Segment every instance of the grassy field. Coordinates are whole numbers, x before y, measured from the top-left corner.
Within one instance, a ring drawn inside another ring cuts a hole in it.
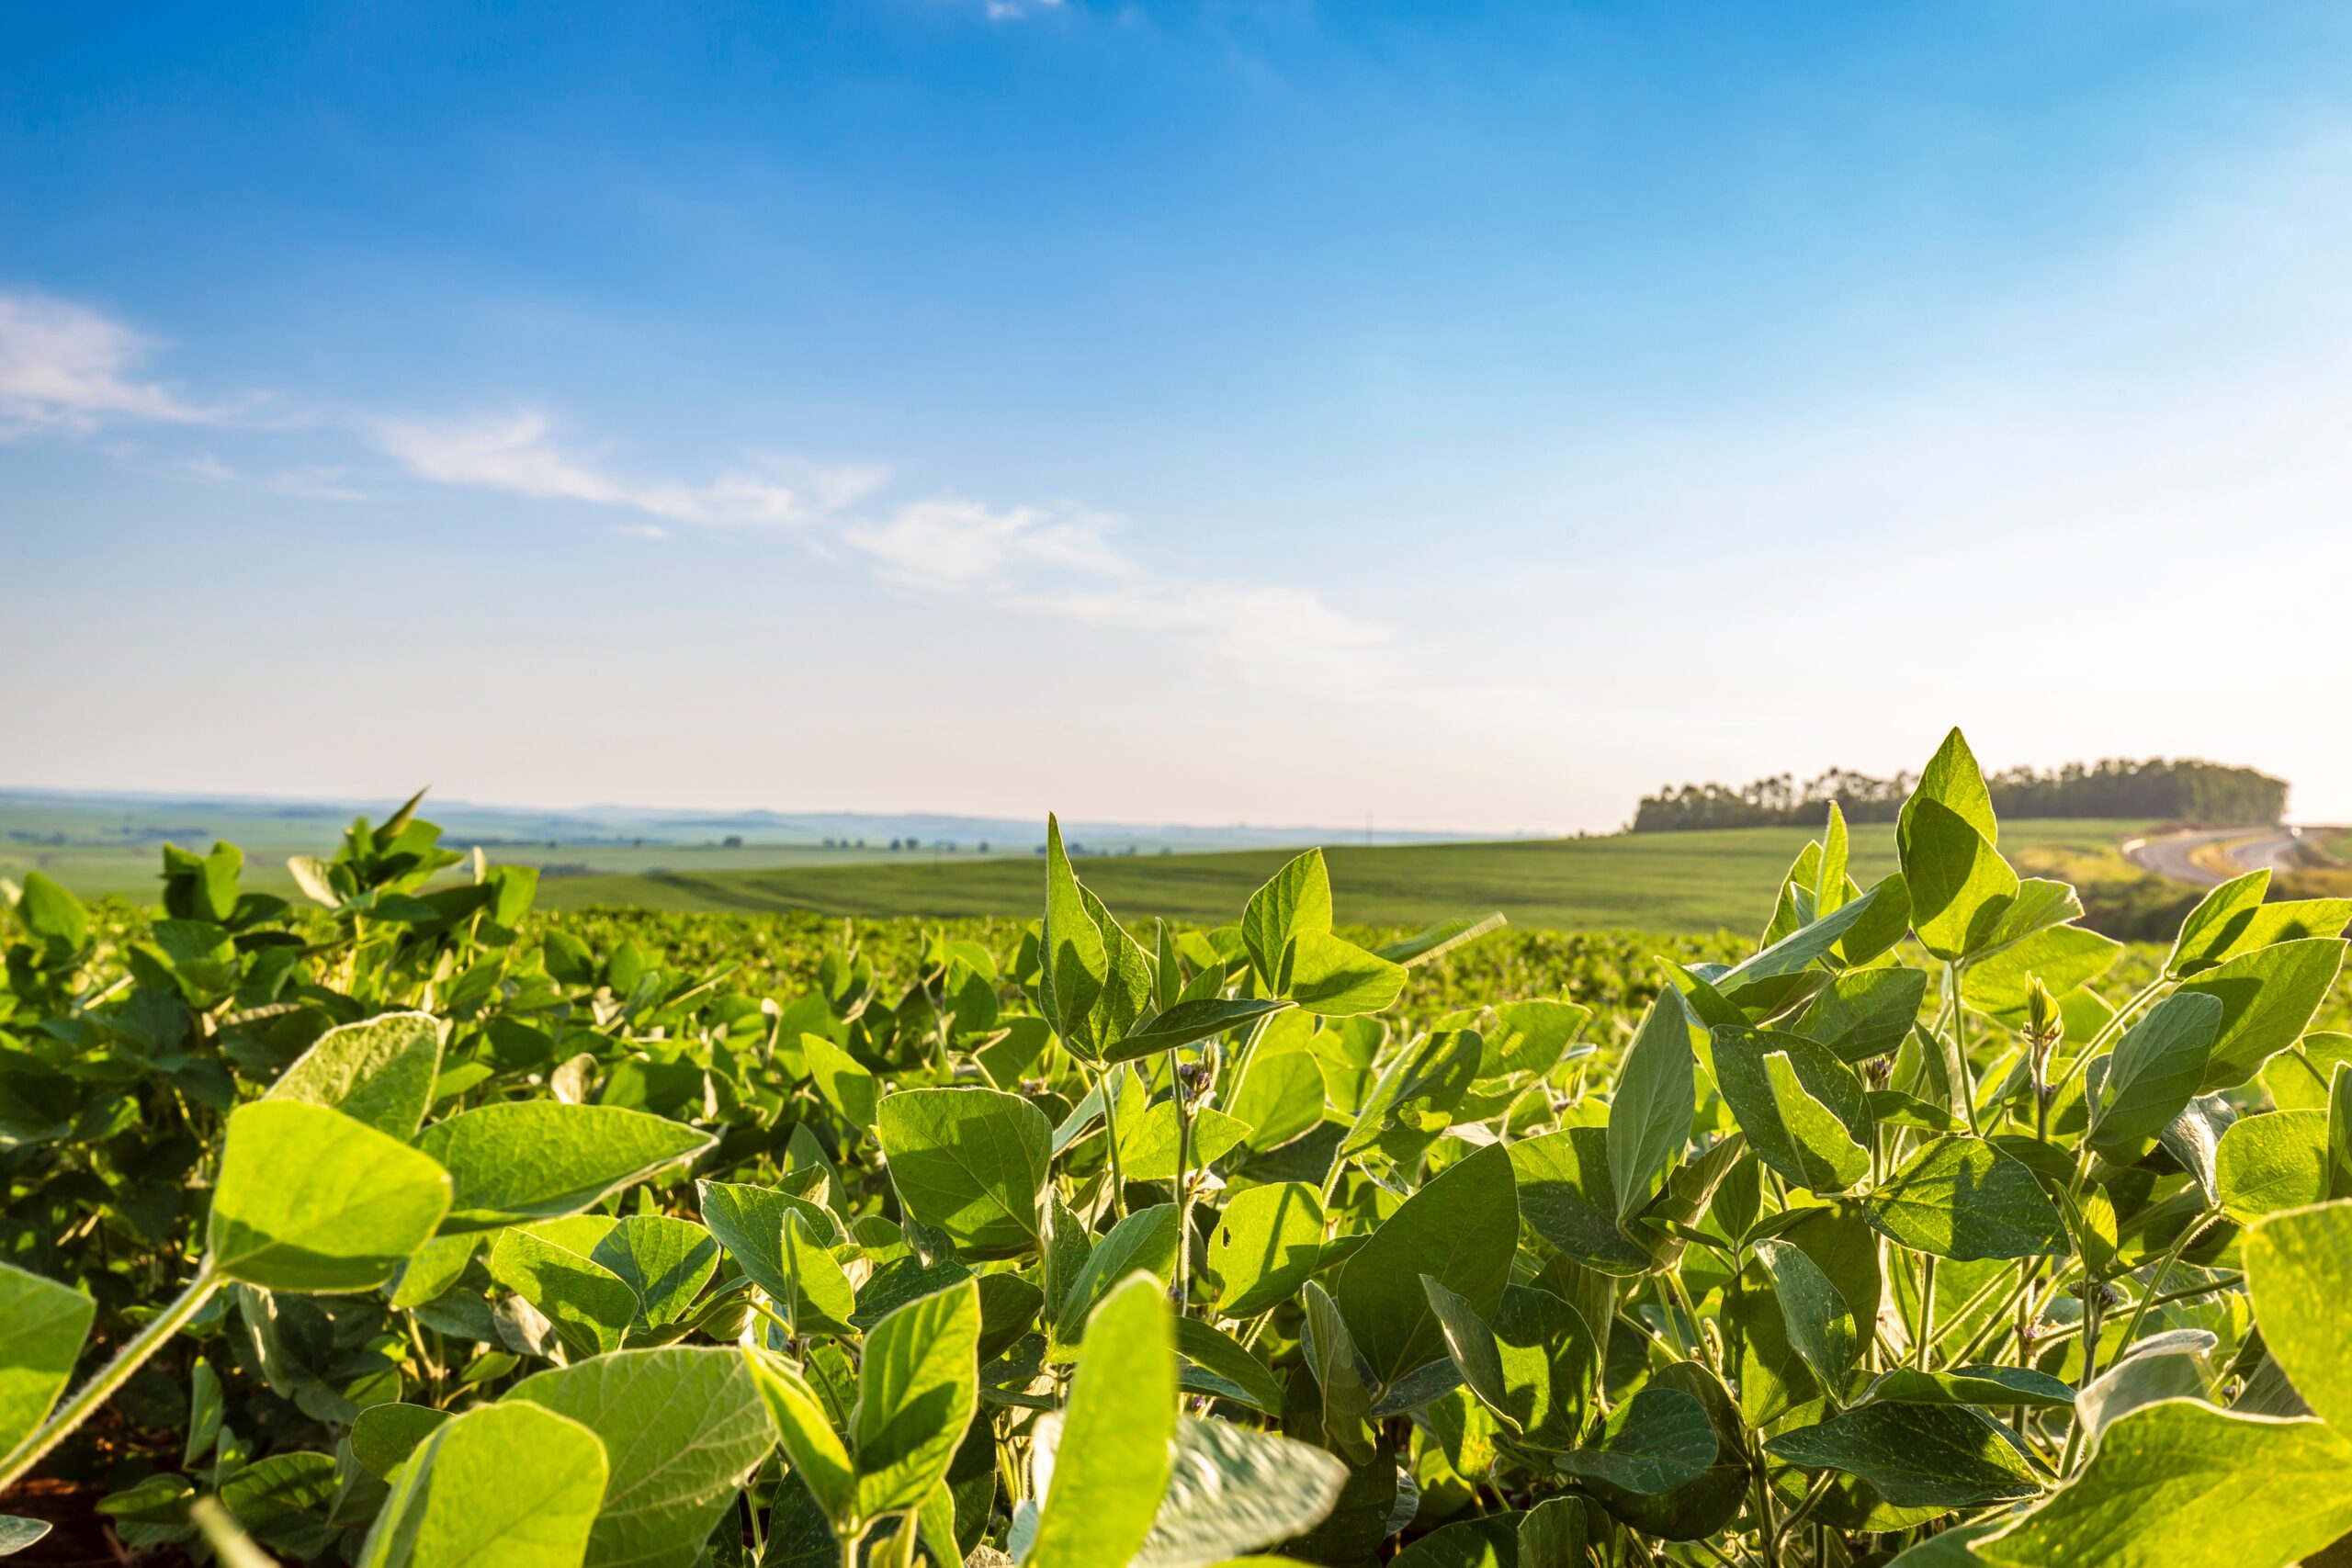
[[[1499,910],[1521,926],[1559,930],[1626,927],[1662,931],[1747,931],[1766,921],[1780,876],[1810,834],[1796,829],[1754,829],[1587,839],[1374,848],[1334,846],[1328,852],[1341,921],[1418,926],[1453,916]],[[607,904],[681,910],[808,910],[853,916],[1032,916],[1043,904],[1044,867],[1035,858],[720,872],[557,878],[542,884],[541,905],[560,909]],[[1250,892],[1288,858],[1285,851],[1087,859],[1079,874],[1120,915],[1139,919],[1159,915],[1188,922],[1228,921]],[[2113,847],[2144,825],[2098,821],[2027,821],[2004,827],[2002,847],[2027,870],[2137,877]],[[1896,867],[1891,825],[1862,825],[1853,830],[1853,873],[1866,883]]]
[[[1555,930],[1630,928],[1658,931],[1752,931],[1765,921],[1779,878],[1810,833],[1798,829],[1751,829],[1562,840],[1329,848],[1342,921],[1403,926],[1498,909],[1520,926]],[[488,849],[492,861],[542,865],[540,906],[562,910],[608,905],[682,911],[807,911],[864,917],[1034,916],[1043,901],[1044,863],[1036,854],[833,850],[772,844],[541,845],[507,842]],[[40,870],[84,897],[152,897],[164,839],[201,850],[217,831],[246,849],[248,889],[290,895],[288,855],[330,852],[345,822],[337,816],[300,822],[256,810],[250,820],[174,823],[127,814],[111,842],[86,811],[54,826],[73,828],[67,843],[39,842],[51,825],[31,811],[12,814],[0,844],[0,876]],[[1228,921],[1250,893],[1296,851],[1274,849],[1195,853],[1084,856],[1080,873],[1123,917]],[[2083,882],[2143,877],[2114,848],[2143,824],[2099,821],[2019,821],[2004,827],[2002,847],[2023,870]],[[1864,824],[1853,829],[1853,874],[1866,882],[1895,869],[1892,827]]]

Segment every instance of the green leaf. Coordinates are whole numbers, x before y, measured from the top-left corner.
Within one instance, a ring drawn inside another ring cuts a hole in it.
[[[1722,1029],[1713,1034],[1714,1076],[1724,1100],[1758,1157],[1791,1183],[1826,1195],[1849,1190],[1869,1171],[1868,1145],[1874,1135],[1864,1086],[1859,1077],[1828,1049],[1794,1034]]]
[[[595,1356],[617,1348],[641,1307],[636,1293],[616,1275],[582,1255],[526,1230],[510,1228],[499,1234],[486,1260],[494,1281],[523,1297],[549,1320],[559,1337],[576,1356]]]
[[[1197,1043],[1290,1008],[1295,1004],[1283,998],[1209,998],[1179,1002],[1132,1028],[1103,1055],[1106,1061],[1130,1061],[1162,1051]]]
[[[853,1126],[870,1131],[876,1124],[878,1088],[873,1075],[833,1041],[822,1034],[803,1032],[800,1043],[809,1075],[825,1102]]]
[[[909,1089],[883,1099],[877,1126],[893,1185],[910,1215],[944,1232],[960,1250],[979,1257],[1009,1256],[1033,1248],[1040,1243],[1039,1198],[1050,1167],[1051,1131],[1041,1111],[1021,1097],[978,1087]]]
[[[1597,1444],[1555,1456],[1555,1462],[1569,1474],[1597,1480],[1638,1495],[1651,1496],[1671,1492],[1702,1476],[1716,1460],[1718,1437],[1704,1406],[1694,1395],[1679,1389],[1654,1385],[1644,1388],[1611,1413]]]
[[[1864,1202],[1863,1211],[1871,1226],[1912,1250],[1960,1261],[2063,1255],[2067,1246],[2062,1218],[2027,1166],[1981,1138],[1954,1135],[1926,1145]]]
[[[1696,1094],[1696,1063],[1682,1008],[1668,998],[1652,1001],[1624,1056],[1611,1100],[1606,1132],[1609,1166],[1620,1220],[1640,1212],[1653,1196],[1654,1185],[1687,1145]]]
[[[1207,1271],[1218,1282],[1217,1309],[1223,1316],[1238,1319],[1250,1317],[1290,1298],[1313,1269],[1321,1253],[1324,1213],[1316,1188],[1306,1183],[1290,1182],[1247,1189],[1228,1200],[1208,1247]]]
[[[1557,1496],[1537,1503],[1521,1516],[1517,1527],[1518,1568],[1584,1568],[1589,1528],[1584,1504],[1575,1497]]]
[[[1033,1481],[1042,1509],[1028,1560],[1043,1568],[1125,1568],[1150,1533],[1170,1472],[1177,1377],[1170,1344],[1170,1310],[1158,1278],[1140,1274],[1124,1279],[1104,1296],[1086,1328],[1087,1344],[1064,1412],[1043,1419],[1033,1450]]]
[[[1350,1016],[1382,1011],[1400,996],[1408,973],[1403,965],[1390,962],[1327,931],[1300,932],[1292,942],[1287,994],[1302,1010],[1323,1017]]]
[[[322,1508],[335,1491],[337,1465],[334,1456],[322,1452],[299,1451],[272,1455],[238,1470],[220,1485],[220,1501],[243,1529],[261,1533],[298,1514]]]
[[[1398,1051],[1382,1071],[1334,1156],[1340,1158],[1377,1146],[1405,1163],[1414,1163],[1438,1134],[1445,1129],[1479,1075],[1483,1046],[1480,1037],[1472,1032],[1440,1030]]]
[[[747,1348],[742,1354],[792,1471],[837,1529],[857,1517],[857,1488],[855,1465],[827,1414],[823,1397],[793,1363],[765,1351]]]
[[[606,1488],[607,1464],[604,1445],[586,1427],[533,1404],[501,1404],[477,1407],[444,1424],[412,1455],[359,1555],[364,1568],[579,1568]]]
[[[1439,1324],[1446,1349],[1467,1389],[1514,1435],[1525,1429],[1511,1410],[1501,1360],[1491,1328],[1470,1303],[1425,1274],[1419,1281]]]
[[[2222,1004],[2216,997],[2182,992],[2166,998],[2132,1026],[2114,1051],[2090,1122],[2088,1143],[2103,1153],[2120,1154],[2158,1133],[2196,1097],[2222,1019]]]
[[[775,1444],[775,1432],[744,1356],[726,1348],[674,1346],[623,1351],[526,1377],[505,1397],[549,1409],[587,1427],[604,1443],[610,1465],[609,1482],[588,1543],[584,1568],[687,1568],[746,1479]]]
[[[430,1106],[441,1056],[439,1024],[429,1013],[401,1011],[330,1030],[277,1079],[266,1098],[295,1100],[335,1109],[379,1131],[405,1141],[414,1137]]]
[[[2034,1496],[2042,1489],[2030,1468],[1992,1422],[1970,1408],[1944,1405],[1883,1403],[1857,1406],[1825,1422],[1783,1433],[1764,1444],[1766,1454],[1807,1470],[1834,1470],[1860,1476],[1896,1506],[1963,1507]]]
[[[0,1455],[7,1452],[40,1426],[69,1379],[93,1320],[96,1304],[89,1295],[10,1265],[0,1263]]]
[[[1047,843],[1047,897],[1039,941],[1040,971],[1038,980],[1040,1008],[1059,1035],[1082,1055],[1093,1057],[1101,1048],[1092,1032],[1091,1016],[1109,976],[1109,964],[1102,933],[1089,913],[1064,849],[1057,819],[1049,814]]]
[[[1911,902],[1913,925],[1924,946],[1938,958],[1955,959],[1992,945],[2001,917],[2020,894],[2019,879],[1997,852],[1989,806],[1981,780],[1962,741],[1943,777],[1944,793],[1939,794],[1927,776],[1903,807],[1897,829],[1898,854]],[[1938,757],[1940,762],[1959,740],[1956,730]]]
[[[784,1223],[783,1267],[788,1290],[775,1299],[796,1337],[817,1333],[847,1334],[858,1314],[854,1291],[846,1274],[801,1213],[786,1212]]]
[[[1376,950],[1376,956],[1410,967],[1429,963],[1507,924],[1506,918],[1499,912],[1474,919],[1465,917],[1442,921],[1408,938],[1387,943]]]
[[[851,1436],[856,1468],[856,1512],[862,1519],[915,1506],[944,1475],[978,1404],[978,1346],[981,1319],[978,1286],[968,1280],[903,1305],[880,1321],[866,1337]]]
[[[208,1246],[210,1262],[223,1276],[270,1290],[301,1292],[354,1292],[379,1287],[406,1258],[429,1239],[451,1205],[451,1178],[434,1159],[338,1111],[289,1100],[255,1101],[240,1107],[230,1116],[209,1218]]]
[[[2208,1093],[2245,1083],[2272,1056],[2290,1046],[2308,1026],[2334,987],[2347,943],[2335,939],[2308,939],[2285,942],[2244,953],[2181,985],[2176,995],[2211,995],[2222,1001],[2223,1014],[2199,1092]]]
[[[1646,1272],[1656,1262],[1650,1252],[1619,1229],[1618,1208],[1608,1168],[1604,1129],[1581,1125],[1506,1145],[1515,1178],[1520,1210],[1529,1227],[1544,1242],[1582,1266],[1619,1276]]]
[[[1790,1346],[1834,1398],[1841,1395],[1857,1365],[1861,1346],[1859,1326],[1849,1304],[1824,1271],[1802,1250],[1787,1242],[1769,1238],[1756,1244],[1756,1258],[1771,1280]]]
[[[2245,931],[2256,911],[2262,908],[2272,874],[2267,866],[2228,880],[2211,888],[2183,920],[2162,971],[2172,977],[2184,977],[2219,964],[2239,947],[2237,937]]]
[[[716,1271],[720,1247],[709,1231],[691,1222],[656,1213],[626,1216],[592,1247],[589,1258],[619,1277],[639,1297],[640,1312],[632,1330],[642,1333],[683,1318]]]
[[[49,1534],[52,1527],[48,1521],[0,1514],[0,1556],[14,1555],[28,1549]]]
[[[2016,1029],[2024,1022],[2030,983],[2038,978],[2052,995],[2062,997],[2108,972],[2123,948],[2120,942],[2076,926],[2062,925],[2041,931],[1971,963],[1962,976],[1962,997],[1969,1007]],[[1924,971],[1875,971],[1880,974],[1917,974],[1924,985]]]
[[[2329,1153],[2327,1112],[2316,1111],[2268,1112],[2238,1120],[2222,1135],[2215,1153],[2216,1193],[2222,1211],[2243,1224],[2263,1215],[2324,1201],[2328,1196]]]
[[[1245,1141],[1250,1150],[1262,1153],[1283,1146],[1315,1128],[1324,1118],[1328,1096],[1321,1071],[1313,1054],[1306,1049],[1266,1050],[1262,1043],[1246,1065],[1244,1077],[1230,1101],[1231,1113],[1251,1128]]]
[[[447,1226],[452,1232],[484,1230],[581,1213],[612,1191],[710,1149],[716,1137],[657,1116],[620,1107],[535,1100],[488,1104],[425,1128],[415,1146],[447,1168],[455,1184],[455,1202]]]
[[[843,1239],[836,1218],[822,1205],[772,1188],[704,1180],[697,1182],[699,1211],[710,1232],[749,1278],[774,1300],[784,1301],[793,1294],[792,1280],[785,1263],[784,1240],[786,1217],[797,1213],[825,1246],[832,1247]]]
[[[2266,1345],[2308,1404],[2337,1428],[2352,1427],[2352,1314],[2345,1306],[2352,1298],[2352,1201],[2341,1201],[2262,1217],[2250,1225],[2243,1245],[2248,1288]]]
[[[2352,921],[2352,899],[2324,898],[2260,902],[2259,894],[2252,907],[2232,909],[2226,917],[2192,934],[2185,924],[2165,973],[2184,976],[2196,975],[2240,954],[2284,942],[2310,938],[2335,938],[2344,934],[2347,921]],[[2260,871],[2236,880],[2258,876],[2267,880],[2267,873]],[[2193,923],[2203,908],[2189,917]]]
[[[401,1403],[386,1403],[364,1408],[353,1424],[348,1437],[355,1460],[379,1479],[388,1479],[433,1432],[452,1418],[448,1412],[428,1406]]]
[[[2029,1368],[1993,1366],[1964,1366],[1947,1371],[1923,1371],[1914,1368],[1893,1368],[1871,1380],[1859,1403],[1917,1404],[1996,1406],[2020,1405],[2041,1408],[2072,1408],[2075,1391],[2065,1382]]]
[[[1218,1421],[1188,1419],[1178,1422],[1166,1489],[1141,1548],[1128,1562],[1127,1568],[1203,1568],[1233,1563],[1248,1553],[1305,1534],[1329,1516],[1349,1476],[1348,1467],[1335,1457],[1308,1444]],[[1283,1559],[1253,1559],[1264,1568],[1278,1568]]]
[[[27,872],[16,907],[18,919],[52,962],[78,954],[87,945],[88,919],[81,904],[62,886],[40,871]]]
[[[1880,968],[1854,971],[1837,976],[1794,1024],[1792,1032],[1826,1047],[1841,1060],[1852,1065],[1898,1049],[1917,1019],[1928,977],[1925,971],[1906,968]]]
[[[1268,1367],[1237,1340],[1198,1318],[1176,1318],[1176,1346],[1180,1354],[1189,1362],[1238,1391],[1239,1399],[1270,1416],[1280,1416],[1283,1407],[1283,1386]]]
[[[1309,1280],[1300,1292],[1304,1315],[1302,1352],[1320,1392],[1322,1436],[1326,1443],[1352,1462],[1361,1463],[1373,1449],[1364,1428],[1372,1407],[1371,1391],[1364,1386],[1353,1338],[1337,1303],[1320,1285]]]
[[[1420,1188],[1363,1243],[1342,1267],[1331,1292],[1379,1385],[1385,1389],[1416,1368],[1446,1353],[1442,1332],[1419,1281],[1425,1273],[1465,1299],[1483,1315],[1498,1308],[1516,1245],[1519,1214],[1511,1158],[1504,1147],[1495,1145],[1463,1158]]]
[[[1151,1105],[1143,1116],[1120,1125],[1121,1166],[1126,1181],[1173,1181],[1177,1174],[1180,1150],[1176,1105],[1172,1100],[1162,1100]],[[1190,1120],[1188,1168],[1195,1174],[1238,1145],[1250,1131],[1248,1122],[1211,1108],[1195,1109]]]
[[[1998,1568],[2044,1568],[2052,1563],[2097,1563],[2102,1568],[2251,1568],[2303,1560],[2352,1529],[2352,1443],[2321,1422],[2236,1416],[2192,1401],[2176,1400],[2149,1404],[2117,1421],[2102,1437],[2096,1456],[2074,1481],[2006,1529],[1970,1543],[1980,1561]]]
[[[1096,1241],[1061,1303],[1052,1324],[1050,1359],[1069,1360],[1069,1350],[1081,1341],[1091,1315],[1113,1289],[1137,1270],[1148,1271],[1166,1283],[1174,1274],[1181,1224],[1179,1207],[1171,1202],[1139,1210],[1118,1222],[1107,1235]]]
[[[1322,852],[1314,848],[1295,856],[1253,894],[1246,905],[1239,927],[1241,941],[1264,991],[1282,996],[1290,990],[1292,943],[1302,933],[1329,932],[1333,923],[1332,899]]]

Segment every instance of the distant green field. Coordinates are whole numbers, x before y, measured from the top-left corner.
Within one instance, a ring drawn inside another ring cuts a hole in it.
[[[1798,829],[1749,829],[1587,839],[1363,848],[1335,845],[1327,851],[1340,919],[1361,924],[1413,925],[1498,909],[1521,926],[1562,930],[1626,927],[1662,931],[1745,931],[1766,921],[1782,873],[1811,833]],[[1031,916],[1043,904],[1044,863],[1034,858],[925,863],[900,860],[864,865],[549,879],[542,884],[541,904],[557,908],[620,905],[682,910],[808,910],[862,917]],[[1186,854],[1080,860],[1078,874],[1121,917],[1143,919],[1157,915],[1189,923],[1229,921],[1251,891],[1288,858],[1288,851]],[[2143,824],[2098,821],[2026,821],[2006,826],[2002,848],[2028,863],[2046,856],[2075,870],[2136,875],[2113,849]],[[1855,828],[1851,866],[1865,883],[1896,868],[1891,825]]]

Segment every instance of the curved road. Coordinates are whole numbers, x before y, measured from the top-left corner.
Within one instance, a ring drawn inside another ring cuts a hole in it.
[[[2188,831],[2126,841],[2121,852],[2137,865],[2168,877],[2203,886],[2213,886],[2232,876],[2267,867],[2277,874],[2293,868],[2301,844],[2300,830],[2292,828],[2252,829],[2242,828]],[[2225,871],[2211,863],[2219,861],[2232,868]]]

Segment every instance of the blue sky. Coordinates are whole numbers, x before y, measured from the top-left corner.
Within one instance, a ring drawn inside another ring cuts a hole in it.
[[[0,784],[386,795],[424,781],[458,798],[1405,825],[1488,829],[1609,828],[1664,781],[1918,764],[1956,721],[1993,764],[2118,753],[2211,754],[2286,773],[2302,817],[2352,818],[2339,602],[2352,573],[2349,13],[2292,5],[1100,6],[1077,0],[870,0],[815,6],[16,8],[0,30]]]

